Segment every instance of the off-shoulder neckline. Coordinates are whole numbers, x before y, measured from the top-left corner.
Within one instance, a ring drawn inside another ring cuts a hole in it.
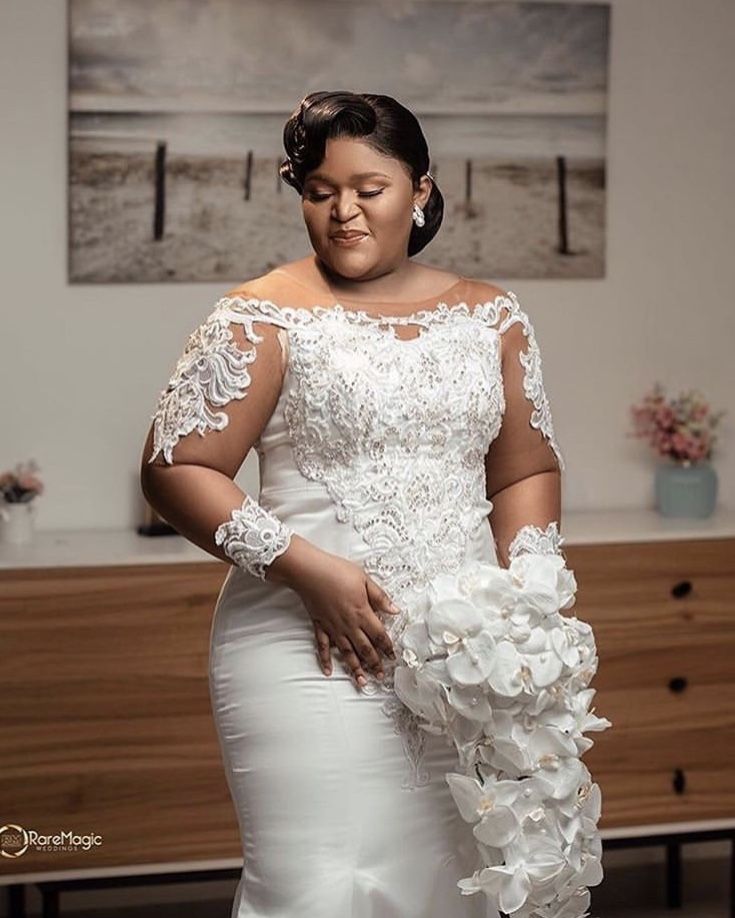
[[[227,304],[237,302],[258,308],[265,307],[265,314],[285,318],[293,318],[300,322],[313,320],[334,315],[341,316],[351,321],[367,321],[380,325],[389,323],[406,324],[422,324],[432,321],[434,316],[445,317],[456,314],[474,315],[479,309],[495,309],[498,303],[510,302],[512,306],[518,307],[517,295],[510,289],[485,301],[477,301],[473,306],[465,301],[449,304],[441,300],[432,308],[424,308],[402,315],[386,315],[382,313],[374,313],[361,309],[351,309],[340,303],[335,303],[331,305],[315,304],[309,307],[279,304],[269,299],[242,294],[226,295],[220,298],[219,302]],[[449,290],[458,285],[454,284]]]
[[[436,293],[420,299],[394,302],[394,306],[417,306],[439,300],[447,296],[463,283],[472,281],[469,277],[459,274],[456,279],[451,285]],[[317,295],[328,294],[330,291],[322,291],[302,279],[295,277],[282,269],[276,268],[270,273],[278,273]],[[372,300],[366,299],[358,300],[345,298],[356,306],[360,304],[371,306],[388,302],[385,298]],[[344,309],[350,308],[336,301],[334,305],[340,306]]]

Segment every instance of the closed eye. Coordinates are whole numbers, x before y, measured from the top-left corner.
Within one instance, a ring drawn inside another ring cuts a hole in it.
[[[358,196],[363,197],[371,197],[376,196],[383,193],[381,189],[377,191],[362,193],[358,193]],[[313,193],[309,196],[313,200],[323,200],[329,196],[329,194],[320,194]]]

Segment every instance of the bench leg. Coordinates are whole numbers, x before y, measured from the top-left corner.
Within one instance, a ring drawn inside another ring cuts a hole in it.
[[[13,884],[7,887],[7,891],[8,914],[9,918],[26,918],[25,903],[25,887],[21,884]]]
[[[59,890],[54,888],[50,889],[45,888],[41,884],[40,889],[42,900],[42,918],[58,918],[59,914],[59,900],[60,894]]]
[[[682,881],[681,866],[681,844],[676,841],[671,841],[666,843],[666,903],[668,908],[680,908],[682,904],[682,892],[681,885]]]

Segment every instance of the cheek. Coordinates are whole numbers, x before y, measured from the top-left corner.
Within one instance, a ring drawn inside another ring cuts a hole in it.
[[[380,201],[372,202],[370,206],[365,208],[365,214],[371,225],[375,230],[383,229],[392,232],[402,232],[411,217],[411,205],[402,201],[390,200]]]
[[[411,216],[411,202],[399,201],[381,196],[375,199],[364,199],[360,206],[366,222],[374,234],[389,233],[404,233],[408,224],[410,230]],[[308,231],[310,235],[325,235],[329,233],[332,225],[331,208],[325,203],[320,205],[305,200],[302,204],[302,215]]]
[[[324,208],[321,213],[319,208],[314,206],[308,202],[305,202],[302,206],[302,211],[304,222],[308,225],[315,227],[328,222],[329,214],[326,208]]]

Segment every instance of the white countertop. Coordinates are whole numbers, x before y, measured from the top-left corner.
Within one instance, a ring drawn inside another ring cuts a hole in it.
[[[25,545],[0,544],[0,569],[152,564],[208,561],[224,563],[179,535],[145,537],[126,529],[92,529],[78,530],[37,530],[33,543]],[[634,509],[564,512],[560,531],[565,539],[564,546],[626,542],[638,542],[735,537],[735,510],[719,506],[710,518],[702,520],[664,518],[654,511]]]

